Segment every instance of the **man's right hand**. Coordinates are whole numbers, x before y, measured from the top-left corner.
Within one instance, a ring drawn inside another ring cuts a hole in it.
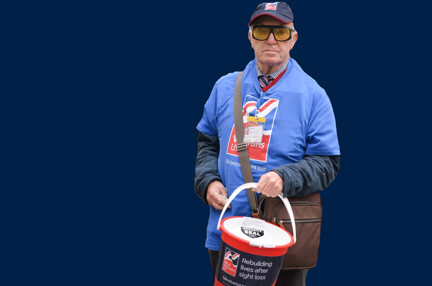
[[[207,199],[208,204],[212,206],[216,209],[218,210],[222,210],[228,198],[227,190],[226,189],[221,182],[217,181],[212,181],[209,185],[207,189],[206,199]]]

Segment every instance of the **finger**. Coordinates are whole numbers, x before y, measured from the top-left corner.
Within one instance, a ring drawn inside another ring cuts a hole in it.
[[[209,202],[211,206],[214,206],[212,207],[218,210],[222,209],[224,204],[222,204],[222,201],[219,195],[215,195],[213,196],[212,196]]]
[[[268,189],[266,185],[265,185],[261,188],[260,193],[267,196],[268,196]]]
[[[220,195],[222,197],[227,200],[228,199],[228,195],[227,191],[225,187],[219,189]]]
[[[221,207],[224,207],[228,200],[228,195],[225,189],[224,192],[220,194],[220,199],[219,204],[223,206]],[[232,207],[229,204],[228,208]]]
[[[219,192],[212,195],[210,200],[209,202],[214,208],[218,210],[222,210],[224,207],[228,199],[225,195],[223,195]]]
[[[264,184],[262,180],[260,180],[257,185],[255,189],[253,190],[258,193],[265,194],[264,192],[265,190],[265,182]]]
[[[262,193],[263,189],[263,188],[265,185],[264,181],[263,183],[263,178],[261,178],[258,182],[256,188],[255,188],[252,190],[258,193]]]
[[[220,210],[222,210],[225,206],[225,201],[215,201],[212,205],[215,209]],[[230,206],[227,207],[230,208]]]
[[[278,196],[279,194],[274,191],[272,191],[268,193],[267,196],[272,197],[273,198]]]
[[[217,202],[215,202],[212,206],[217,210],[222,210],[224,206],[225,205],[222,205]]]

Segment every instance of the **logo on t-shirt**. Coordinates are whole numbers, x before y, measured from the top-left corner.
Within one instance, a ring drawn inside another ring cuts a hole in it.
[[[252,160],[266,162],[267,160],[268,149],[270,142],[274,121],[276,114],[278,108],[279,100],[275,99],[267,99],[259,108],[259,113],[258,113],[260,117],[265,117],[266,119],[263,130],[263,134],[262,139],[260,143],[248,143],[248,148],[249,158]],[[243,107],[243,122],[245,123],[250,113],[257,109],[256,107],[258,99],[249,95],[246,96],[246,101]],[[238,156],[238,153],[236,149],[237,145],[237,142],[235,134],[235,128],[233,125],[231,132],[229,141],[228,146],[227,154]]]

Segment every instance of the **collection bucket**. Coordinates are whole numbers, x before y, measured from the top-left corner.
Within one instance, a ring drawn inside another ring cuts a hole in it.
[[[280,227],[273,224],[257,218],[235,216],[226,218],[221,221],[226,210],[234,198],[243,190],[256,187],[257,183],[247,183],[238,187],[232,194],[226,203],[221,213],[217,226],[218,230],[222,230],[222,237],[218,262],[216,270],[214,286],[224,285],[225,286],[252,286],[256,285],[263,286],[268,286],[275,285],[278,276],[283,263],[283,259],[288,250],[296,241],[296,230],[294,217],[291,206],[286,198],[279,196],[283,202],[293,223],[293,235]]]

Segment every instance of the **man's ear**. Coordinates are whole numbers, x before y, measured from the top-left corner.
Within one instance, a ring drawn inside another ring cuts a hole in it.
[[[252,49],[254,49],[254,47],[251,35],[251,31],[249,28],[248,37],[248,38],[251,44]]]
[[[298,34],[296,31],[295,34],[293,34],[292,42],[290,48],[292,50],[294,46],[298,39]]]

